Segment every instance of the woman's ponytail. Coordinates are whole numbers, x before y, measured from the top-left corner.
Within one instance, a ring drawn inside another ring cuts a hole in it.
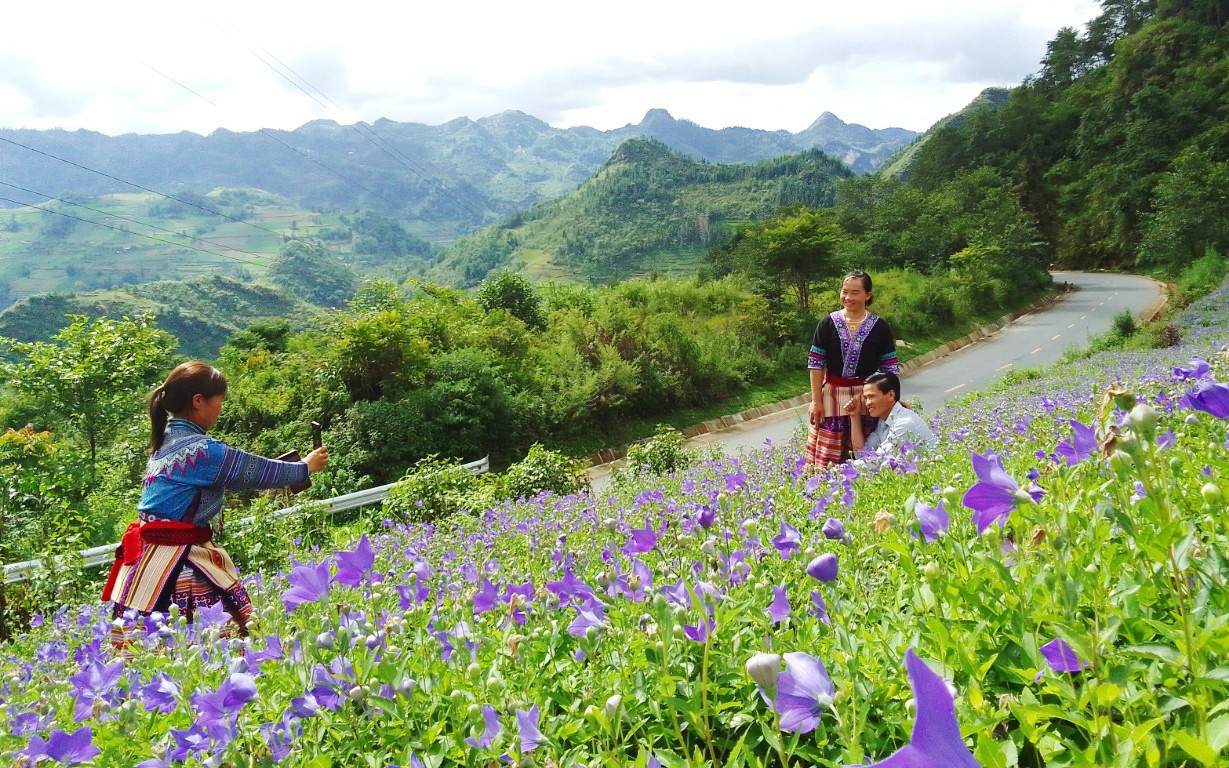
[[[165,386],[159,386],[150,395],[148,405],[151,424],[150,453],[155,453],[162,445],[168,418],[168,414],[163,404],[165,396]]]
[[[151,425],[150,454],[155,453],[163,444],[165,431],[171,415],[186,417],[191,409],[194,396],[198,394],[208,398],[227,394],[227,384],[224,375],[209,364],[198,361],[191,361],[177,366],[169,375],[164,383],[152,391],[148,402]]]

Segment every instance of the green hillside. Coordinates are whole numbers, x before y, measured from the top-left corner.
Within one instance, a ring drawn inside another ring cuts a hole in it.
[[[104,290],[156,281],[189,279],[205,275],[223,275],[246,281],[264,277],[286,242],[304,241],[322,245],[360,272],[379,272],[391,259],[407,263],[431,258],[432,246],[408,233],[400,223],[368,211],[351,214],[306,210],[282,198],[254,189],[218,189],[204,195],[177,189],[169,198],[148,193],[107,195],[94,198],[72,195],[0,213],[0,309],[25,297],[41,294]]]
[[[213,359],[221,347],[233,333],[261,320],[285,319],[296,329],[304,329],[323,314],[323,310],[295,298],[286,292],[266,285],[245,283],[222,275],[181,281],[164,281],[124,287],[113,290],[66,294],[44,294],[24,299],[0,313],[0,336],[23,341],[46,340],[57,329],[67,325],[67,315],[120,318],[153,314],[156,326],[174,335],[180,342],[179,351],[185,355]]]
[[[561,199],[536,206],[455,245],[428,274],[433,279],[461,286],[474,286],[494,270],[510,268],[538,280],[601,281],[652,274],[689,274],[699,269],[708,248],[726,238],[737,224],[767,218],[783,206],[827,207],[834,204],[836,181],[853,175],[846,166],[817,150],[753,164],[712,164],[691,159],[652,139],[634,139],[623,144],[600,170],[573,193]]]
[[[964,122],[973,112],[985,109],[996,109],[1007,101],[1010,91],[1004,88],[987,88],[965,107],[959,111],[943,118],[911,143],[899,149],[877,170],[877,174],[886,177],[907,177],[909,166],[921,148],[938,130],[950,126],[957,126]]]

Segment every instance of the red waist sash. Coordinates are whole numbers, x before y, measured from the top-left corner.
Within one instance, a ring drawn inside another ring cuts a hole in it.
[[[209,527],[202,527],[183,522],[164,520],[154,520],[145,523],[133,522],[127,528],[116,551],[116,555],[101,597],[104,602],[109,601],[120,569],[124,565],[133,565],[139,558],[143,543],[158,545],[178,546],[202,544],[209,542],[212,538],[213,530]]]
[[[865,379],[859,378],[847,378],[826,374],[824,379],[825,383],[829,384],[836,387],[850,387],[861,386],[865,383]]]

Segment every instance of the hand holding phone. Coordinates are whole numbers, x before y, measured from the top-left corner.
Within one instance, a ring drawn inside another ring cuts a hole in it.
[[[322,447],[322,425],[316,421],[311,421],[312,441],[313,449],[318,449]]]

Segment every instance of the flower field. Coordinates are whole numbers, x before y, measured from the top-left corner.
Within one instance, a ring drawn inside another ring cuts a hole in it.
[[[1137,766],[1220,765],[1229,759],[1229,543],[1225,500],[1229,485],[1229,288],[1221,287],[1178,318],[1184,344],[1152,353],[1105,353],[933,415],[941,443],[937,452],[807,477],[799,442],[700,465],[671,478],[647,477],[602,497],[547,495],[425,525],[391,528],[333,551],[301,551],[285,573],[249,579],[260,629],[245,641],[219,635],[226,614],[207,610],[190,626],[173,614],[142,623],[134,660],[118,661],[109,644],[110,616],[104,605],[64,607],[3,649],[0,744],[5,762],[131,766],[488,766],[843,766]]]

